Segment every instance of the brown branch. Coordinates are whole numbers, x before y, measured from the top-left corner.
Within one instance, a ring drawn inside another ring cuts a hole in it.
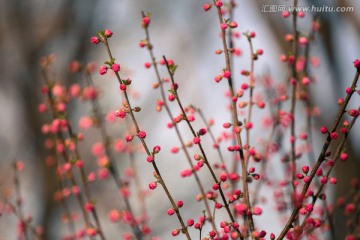
[[[115,165],[115,158],[113,153],[110,147],[110,137],[107,132],[105,126],[104,119],[101,113],[101,108],[97,98],[91,99],[92,109],[97,121],[97,125],[100,132],[103,144],[105,148],[105,153],[109,160],[109,164],[108,168],[118,189],[125,187],[127,186],[121,179],[121,177]],[[125,203],[125,209],[129,212],[132,217],[132,222],[131,220],[130,226],[137,240],[143,239],[143,235],[137,223],[128,197],[124,196],[123,199]],[[92,80],[90,74],[86,74],[86,81],[89,87],[93,86]],[[122,194],[119,194],[120,199]]]
[[[340,122],[342,117],[346,112],[346,108],[356,88],[360,72],[360,69],[357,69],[351,87],[352,90],[347,95],[342,106],[340,108],[333,124],[327,135],[327,138],[322,148],[322,150],[315,165],[314,166],[309,176],[310,181],[304,184],[300,197],[296,200],[295,207],[285,226],[277,239],[278,240],[283,239],[297,217],[303,201],[307,191],[310,185],[313,180],[316,173],[322,163],[325,159],[327,150],[332,140],[331,136],[330,138],[330,133],[334,132],[337,128]]]
[[[202,194],[206,211],[208,215],[208,219],[211,223],[213,228],[216,232],[218,236],[220,236],[215,224],[213,216],[211,212],[208,200],[203,186],[197,172],[194,169],[194,165],[191,158],[188,150],[187,150],[185,142],[181,134],[177,124],[174,124],[174,127],[182,148],[185,154],[187,160],[193,172],[194,177],[201,194]],[[155,57],[153,51],[153,45],[151,44],[149,31],[148,27],[144,27],[146,35],[147,48],[150,54],[151,59],[155,72],[160,89],[161,97],[164,104],[165,109],[171,121],[173,121],[174,118],[169,107],[165,93],[164,86],[160,76]],[[141,16],[145,17],[144,11]]]
[[[245,203],[247,207],[247,211],[250,212],[251,210],[251,206],[250,197],[247,179],[247,168],[244,154],[243,149],[240,133],[240,129],[238,117],[237,112],[237,106],[235,102],[231,101],[231,109],[232,115],[233,129],[236,134],[236,140],[239,147],[240,147],[239,154],[241,165],[242,178],[243,188]],[[225,61],[227,70],[229,71],[232,76],[231,68],[231,64],[229,52],[227,45],[226,37],[226,33],[224,29],[221,29],[221,35],[223,47],[223,51],[225,56]],[[230,93],[230,97],[232,100],[235,95],[233,85],[232,78],[231,75],[228,79],[228,85]],[[250,230],[252,233],[255,229],[254,223],[252,215],[246,217],[249,222]],[[224,22],[222,18],[221,7],[217,7],[217,9],[219,24],[220,25]],[[213,1],[215,5],[215,0]]]
[[[189,234],[186,226],[183,220],[179,210],[171,194],[168,189],[166,184],[163,179],[160,172],[154,159],[151,163],[156,173],[156,178],[157,176],[158,181],[162,186],[174,210],[181,225],[181,229],[183,234],[185,234],[188,240],[192,239],[191,238]],[[140,128],[138,124],[137,120],[135,116],[126,90],[124,90],[123,93],[127,104],[129,109],[129,113],[132,121],[138,134],[140,132]],[[103,36],[102,41],[106,48],[110,61],[113,59],[112,55],[107,38],[107,37]],[[145,151],[147,155],[148,156],[152,156],[152,155],[144,139],[143,138],[139,138]],[[119,84],[123,84],[120,76],[118,72],[115,72],[116,77]]]

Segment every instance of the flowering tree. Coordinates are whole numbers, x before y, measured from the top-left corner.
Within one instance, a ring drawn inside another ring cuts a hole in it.
[[[275,83],[269,75],[261,75],[255,71],[255,65],[266,52],[261,48],[256,49],[257,31],[246,31],[240,34],[238,23],[234,20],[233,11],[236,6],[233,0],[227,3],[219,0],[203,4],[203,10],[218,20],[217,27],[222,47],[214,51],[222,61],[212,81],[214,94],[219,86],[226,87],[226,96],[228,116],[220,123],[206,117],[198,102],[189,102],[182,96],[181,87],[186,82],[176,78],[179,71],[183,71],[176,61],[164,55],[156,57],[151,37],[151,20],[156,17],[142,11],[141,24],[145,34],[139,44],[150,56],[150,61],[143,64],[156,79],[152,86],[157,97],[155,111],[140,116],[143,109],[135,104],[136,96],[133,80],[122,67],[125,57],[115,56],[109,44],[117,38],[110,29],[104,29],[89,39],[91,43],[108,54],[106,59],[86,64],[75,61],[70,64],[70,70],[82,80],[66,86],[51,73],[55,55],[43,57],[40,62],[44,83],[41,89],[44,99],[37,109],[49,118],[40,131],[46,136],[44,146],[48,153],[45,162],[54,173],[53,180],[57,182],[58,188],[54,193],[54,199],[61,206],[63,227],[63,239],[118,239],[158,239],[156,232],[160,221],[175,220],[164,230],[166,239],[172,236],[188,239],[322,239],[327,235],[336,237],[333,215],[338,211],[342,211],[348,219],[347,239],[355,239],[359,236],[358,217],[359,182],[353,180],[348,194],[334,203],[327,200],[328,190],[339,181],[331,174],[334,166],[350,160],[346,148],[346,142],[359,114],[359,106],[350,107],[350,102],[356,102],[360,91],[357,86],[360,70],[360,60],[353,61],[354,78],[348,81],[348,86],[335,105],[337,114],[331,125],[321,127],[320,132],[323,136],[319,149],[313,147],[313,121],[320,113],[311,100],[310,92],[316,85],[315,76],[311,76],[311,68],[318,65],[319,59],[311,56],[310,49],[321,27],[319,19],[313,18],[310,32],[303,33],[298,30],[298,18],[304,18],[306,13],[299,11],[295,0],[290,11],[283,11],[281,16],[292,24],[292,32],[284,36],[289,48],[280,57],[279,63],[287,66],[288,71],[283,74],[283,81]],[[23,239],[44,239],[44,229],[33,225],[31,218],[24,213],[19,173],[25,166],[19,161],[14,164],[14,191],[4,191],[1,207],[18,218],[18,238]],[[104,109],[100,102],[101,90],[94,86],[93,76],[96,71],[96,64],[100,64],[97,74],[109,77],[120,93],[116,96],[121,105],[116,109]],[[249,50],[249,67],[235,73],[235,57],[241,55],[241,49],[236,47],[236,40],[241,37],[247,40]],[[166,125],[154,132],[157,136],[149,140],[150,134],[143,124],[149,120],[151,125],[160,116],[167,119]],[[76,104],[89,105],[91,114],[74,119],[69,109]],[[173,131],[177,146],[164,148],[157,141],[168,131]],[[154,211],[147,207],[149,194],[160,196],[161,205],[168,206],[165,212],[161,207]],[[111,200],[106,202],[100,194],[94,194],[96,187],[105,188],[106,185],[113,189]],[[164,163],[165,159],[175,157],[188,165],[182,169]],[[261,217],[268,213],[271,219],[278,218],[279,228],[268,222],[262,224]],[[179,175],[180,187],[172,187],[170,171]],[[118,236],[114,238],[109,233],[109,225],[115,225]],[[124,157],[130,159],[127,168],[123,162]],[[150,180],[145,181],[144,175],[150,175]],[[176,154],[168,157],[165,152]]]

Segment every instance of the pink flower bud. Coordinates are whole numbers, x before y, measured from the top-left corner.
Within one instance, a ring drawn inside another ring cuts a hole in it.
[[[99,43],[100,41],[101,40],[97,37],[94,36],[90,38],[91,43],[95,45]]]
[[[97,230],[94,228],[87,228],[86,230],[86,234],[91,237],[93,237],[97,235]]]
[[[301,208],[299,211],[299,212],[301,215],[305,215],[307,212],[305,208]]]
[[[109,69],[105,66],[100,66],[99,69],[99,74],[102,75],[106,74],[107,73],[107,69]]]
[[[181,206],[182,208],[184,204],[183,201],[179,200],[177,203],[177,207],[181,208]]]
[[[58,84],[56,84],[52,89],[52,94],[56,97],[58,97],[64,94],[65,92],[65,91],[64,87]]]
[[[227,122],[228,123],[224,123],[223,126],[225,128],[229,128],[233,125],[231,123]]]
[[[344,99],[342,98],[338,98],[338,102],[337,100],[339,106],[340,106],[344,103]]]
[[[249,152],[249,155],[253,156],[257,153],[256,152],[254,148],[250,148],[248,152]]]
[[[221,222],[220,223],[220,227],[223,228],[227,226],[229,224],[227,222],[223,221]]]
[[[221,75],[217,75],[217,77],[216,75],[214,79],[216,83],[218,83],[222,80],[223,76]]]
[[[79,168],[82,168],[83,166],[83,162],[81,160],[77,160],[75,163],[75,166]]]
[[[353,63],[355,68],[360,68],[360,59],[356,59]]]
[[[355,109],[352,109],[348,111],[348,114],[353,117],[355,117],[355,118],[359,116],[359,111]]]
[[[195,116],[193,115],[188,115],[187,118],[188,121],[191,122],[195,121]]]
[[[283,17],[286,18],[290,16],[290,13],[287,11],[283,11],[282,14]]]
[[[275,239],[275,236],[272,232],[270,235],[270,239],[273,240]]]
[[[255,215],[261,215],[262,213],[262,209],[259,207],[253,207],[252,209],[252,213]]]
[[[108,38],[110,38],[113,34],[113,32],[111,30],[107,29],[104,30],[104,35]]]
[[[128,134],[125,136],[126,143],[127,142],[131,142],[133,140],[133,136]]]
[[[151,161],[152,163],[154,159],[153,156],[147,156],[147,162],[151,163]]]
[[[220,27],[222,27],[220,28],[224,30],[227,29],[228,25],[225,23],[221,23]]]
[[[328,180],[326,176],[323,176],[320,181],[322,184],[326,184]]]
[[[144,48],[147,44],[148,43],[144,40],[141,40],[139,43],[139,47]]]
[[[305,183],[309,183],[310,181],[310,177],[306,176],[303,178],[303,180]]]
[[[340,154],[340,160],[342,161],[346,161],[348,158],[348,154],[344,152]]]
[[[297,179],[303,179],[304,177],[304,175],[300,173],[297,173],[296,176]]]
[[[335,162],[332,160],[331,159],[327,160],[328,167],[329,166],[334,166]]]
[[[109,218],[111,222],[117,222],[119,221],[121,216],[119,211],[115,209],[114,209],[110,211],[108,215],[108,219]]]
[[[248,85],[247,83],[243,83],[242,85],[241,83],[241,89],[243,90],[247,90],[249,86]]]
[[[222,1],[218,0],[215,2],[215,5],[218,7],[224,6],[223,5]]]
[[[207,3],[203,5],[203,7],[204,11],[209,11],[211,9],[212,5],[212,4]]]
[[[194,220],[192,219],[188,219],[187,221],[187,225],[190,227],[194,225]]]
[[[169,94],[168,96],[168,100],[172,102],[173,101],[175,100],[175,96],[173,94]]]
[[[235,22],[233,21],[231,22],[227,25],[231,28],[237,28],[238,26],[239,25]]]
[[[149,184],[149,189],[153,190],[157,187],[157,183],[156,182],[152,182],[150,183]]]
[[[156,146],[153,148],[153,152],[156,154],[160,152],[161,148],[160,146]]]
[[[145,68],[150,68],[152,64],[149,62],[145,62],[147,63],[144,63]]]
[[[344,127],[342,127],[341,129],[340,127],[340,132],[343,134],[345,134],[349,131]]]
[[[286,42],[290,42],[294,40],[294,36],[291,34],[286,34],[284,38]]]
[[[240,226],[238,225],[240,224],[236,222],[232,224],[232,226],[234,229],[238,229]]]
[[[179,149],[178,147],[173,147],[172,149],[171,147],[171,152],[174,153],[178,153]]]
[[[329,180],[331,184],[336,184],[337,183],[337,179],[335,178],[330,178],[330,180]]]
[[[167,62],[168,65],[170,66],[174,66],[174,61],[172,59],[168,59]],[[177,89],[177,87],[174,88]]]
[[[306,45],[308,43],[308,39],[305,37],[300,37],[299,40],[299,44],[302,45]]]
[[[114,72],[116,72],[120,71],[120,65],[115,63],[114,64],[113,63],[111,67]]]
[[[281,62],[286,62],[287,60],[287,56],[283,54],[282,55],[281,54],[279,58]]]
[[[303,166],[302,169],[303,173],[307,174],[309,171],[309,166]]]
[[[126,89],[126,85],[124,84],[120,84],[120,90],[125,91]]]
[[[311,80],[307,77],[303,77],[305,78],[302,78],[302,84],[306,86],[309,85],[310,81]]]
[[[220,174],[220,179],[223,183],[224,182],[228,179],[227,178],[226,174],[222,174],[221,176]]]
[[[229,78],[231,77],[231,72],[229,70],[225,70],[223,73],[223,77],[228,79]]]
[[[95,181],[96,177],[96,176],[94,172],[90,172],[87,177],[87,181],[90,182],[91,182]]]
[[[43,103],[39,104],[38,109],[38,110],[40,113],[44,113],[47,109],[47,108],[46,104]]]
[[[246,130],[247,129],[251,129],[253,126],[252,122],[247,122],[245,125]]]
[[[147,138],[146,137],[146,132],[145,131],[141,131],[136,135],[141,139]]]
[[[261,101],[260,101],[255,104],[261,109],[265,108],[265,102]]]
[[[200,137],[194,137],[193,140],[194,145],[195,144],[199,144],[201,140]]]
[[[196,229],[200,229],[201,225],[200,223],[195,223],[194,228]]]
[[[92,203],[86,202],[88,203],[85,203],[84,209],[88,212],[92,212],[94,209],[94,205]]]
[[[114,111],[114,115],[117,117],[121,118],[125,118],[126,116],[126,112],[122,110],[118,109]]]
[[[307,204],[305,207],[305,208],[308,212],[312,212],[313,210],[313,205],[311,204]]]
[[[79,195],[80,191],[80,188],[77,186],[72,186],[72,190],[71,188],[73,194],[76,196]]]
[[[356,209],[355,204],[353,203],[348,203],[345,208],[345,212],[348,214],[349,214],[353,213]]]
[[[204,128],[203,128],[199,130],[199,135],[202,136],[206,134],[207,132],[208,131]]]
[[[242,52],[239,48],[235,48],[233,53],[234,55],[239,57],[240,55],[241,57]]]
[[[352,93],[353,90],[351,89],[353,88],[347,87],[345,90],[346,93],[348,94]]]
[[[339,136],[337,132],[332,132],[330,135],[331,139],[332,139],[336,140],[338,137]]]
[[[320,132],[324,134],[328,133],[328,129],[324,126],[323,125],[320,129]]]
[[[148,26],[150,22],[150,18],[146,16],[145,17],[144,16],[142,20],[142,24],[145,28],[146,27]]]
[[[106,168],[100,168],[98,171],[98,175],[99,179],[102,179],[103,180],[108,178],[110,174],[109,170]]]
[[[167,213],[169,214],[167,215],[171,215],[170,216],[174,214],[175,213],[174,209],[170,208],[171,209],[168,209]]]

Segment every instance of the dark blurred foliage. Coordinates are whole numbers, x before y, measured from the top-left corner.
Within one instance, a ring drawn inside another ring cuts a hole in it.
[[[45,201],[40,201],[43,209],[39,224],[43,225],[46,229],[51,229],[46,225],[51,223],[50,219],[52,215],[53,200],[52,196],[56,181],[51,180],[52,174],[44,166],[44,154],[42,148],[44,139],[41,135],[40,129],[43,121],[37,111],[37,105],[43,100],[39,90],[42,83],[39,65],[39,58],[55,51],[61,52],[57,68],[63,74],[57,77],[68,79],[67,62],[73,59],[84,61],[86,57],[86,44],[92,32],[93,16],[98,2],[85,0],[76,1],[70,0],[55,1],[19,0],[0,0],[0,7],[0,83],[3,114],[8,120],[6,124],[2,122],[0,154],[1,160],[1,173],[3,181],[9,173],[8,168],[10,161],[20,158],[35,172],[28,177],[38,179],[34,182],[45,189],[36,193],[43,194]],[[12,107],[14,111],[8,110]]]

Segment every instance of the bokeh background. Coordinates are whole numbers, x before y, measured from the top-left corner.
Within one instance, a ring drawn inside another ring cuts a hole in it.
[[[25,212],[33,215],[34,222],[45,227],[47,239],[59,239],[64,226],[58,222],[60,212],[51,195],[56,187],[52,172],[44,164],[45,152],[43,148],[44,138],[39,130],[46,119],[37,113],[37,106],[43,100],[39,90],[43,80],[40,73],[39,60],[42,56],[54,53],[57,59],[54,68],[57,79],[68,85],[77,80],[68,71],[68,63],[75,59],[85,63],[93,61],[101,65],[106,58],[105,48],[90,45],[89,38],[101,29],[108,28],[115,32],[110,42],[114,54],[121,65],[123,73],[133,78],[133,88],[140,96],[133,101],[145,110],[139,115],[141,126],[148,131],[148,143],[161,145],[165,149],[160,169],[166,170],[165,177],[178,198],[182,192],[190,192],[180,196],[191,206],[196,206],[194,199],[195,187],[190,180],[178,183],[179,169],[187,168],[181,155],[168,155],[170,147],[179,145],[174,132],[166,129],[167,119],[165,113],[156,114],[154,110],[158,92],[151,89],[151,83],[156,81],[153,71],[143,68],[143,63],[150,60],[149,54],[138,46],[138,42],[146,36],[140,24],[142,11],[152,12],[152,20],[150,29],[155,53],[159,58],[164,54],[175,61],[179,66],[176,77],[184,101],[202,108],[207,117],[214,118],[218,126],[214,131],[220,135],[220,125],[231,117],[226,110],[225,84],[217,84],[212,80],[224,66],[223,58],[213,54],[221,46],[215,12],[205,13],[202,9],[203,1],[184,0],[180,1],[158,0],[56,0],[0,0],[0,175],[0,188],[12,185],[11,163],[16,160],[23,160],[26,167],[21,176],[23,194],[25,201]],[[312,55],[318,56],[321,62],[319,68],[310,71],[317,80],[317,86],[312,91],[312,100],[320,107],[322,114],[314,123],[314,129],[323,124],[330,125],[337,111],[336,105],[337,97],[344,97],[344,90],[351,82],[354,72],[352,61],[360,56],[360,2],[356,0],[323,0],[309,1],[299,0],[299,6],[353,6],[355,11],[343,13],[313,12],[305,13],[305,18],[298,21],[300,30],[306,32],[310,29],[312,17],[317,14],[323,26],[312,48]],[[270,74],[276,83],[285,80],[287,67],[278,61],[280,54],[288,51],[289,47],[284,40],[284,34],[291,31],[291,20],[282,18],[280,13],[266,13],[261,11],[264,5],[272,4],[291,5],[292,1],[268,1],[262,0],[250,1],[238,0],[234,15],[239,32],[256,31],[257,35],[254,41],[255,48],[263,48],[264,54],[255,65],[255,75]],[[358,124],[352,132],[347,148],[352,160],[336,168],[335,176],[341,179],[334,189],[332,198],[346,193],[351,177],[359,177],[360,163],[360,129]],[[161,190],[147,198],[147,205],[152,219],[150,223],[154,234],[168,240],[170,231],[176,224],[175,218],[168,219],[165,212],[169,206]],[[103,111],[112,111],[122,103],[113,76],[100,77],[96,75],[94,79],[95,85],[101,86]],[[249,68],[249,52],[246,38],[239,38],[235,43],[242,51],[242,55],[235,60],[234,71],[239,82],[247,80],[239,74],[241,69]],[[1,215],[0,220],[0,240],[16,239],[16,217]],[[106,216],[108,209],[106,205],[112,202],[110,193],[118,191],[110,183],[108,187],[93,188],[94,195],[100,202],[100,213]],[[281,228],[281,222],[269,228],[268,223],[274,219],[270,210],[259,219],[259,225],[268,231],[277,233]],[[142,162],[144,155],[138,161],[144,189],[151,179],[152,170]],[[104,220],[104,226],[110,234],[108,239],[119,239],[122,230]],[[75,122],[90,109],[74,104],[71,109],[72,117]],[[314,149],[321,144],[321,136],[314,136]],[[126,166],[127,157],[119,156],[119,166]],[[190,206],[183,214],[190,214],[193,210]],[[300,123],[299,128],[305,128],[305,123]],[[359,106],[353,102],[353,107]],[[121,130],[116,136],[121,136]]]

